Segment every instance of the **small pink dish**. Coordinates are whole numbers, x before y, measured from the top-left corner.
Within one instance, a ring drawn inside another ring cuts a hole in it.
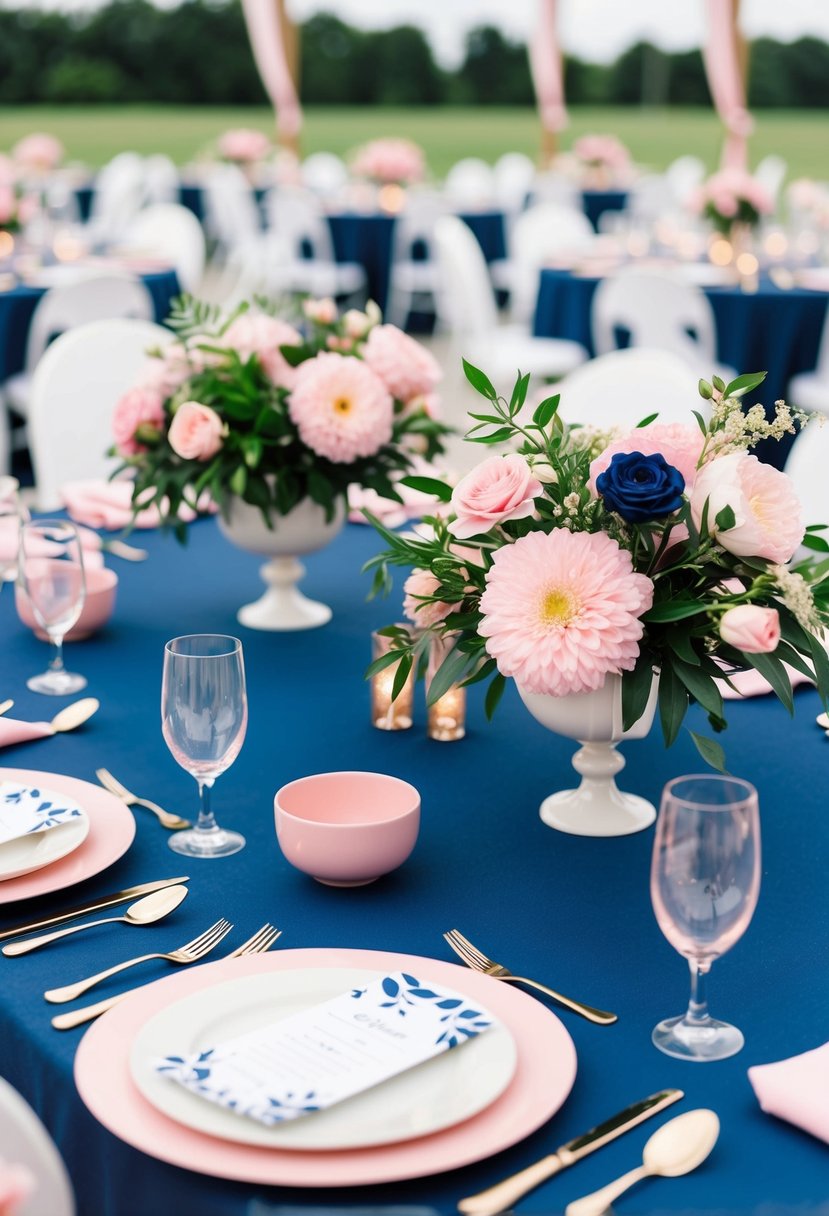
[[[114,609],[118,579],[117,573],[105,567],[95,568],[87,567],[85,571],[86,583],[86,597],[79,619],[66,635],[65,641],[78,641],[87,639],[99,630],[109,621]],[[15,603],[19,619],[42,640],[48,640],[47,636],[35,620],[28,597],[18,583],[15,587]]]
[[[317,774],[296,780],[281,788],[274,797],[276,832],[283,854],[292,865],[326,885],[346,887],[366,885],[403,864],[412,852],[418,835],[421,803],[418,791],[410,784],[400,779],[380,773],[354,771]]]

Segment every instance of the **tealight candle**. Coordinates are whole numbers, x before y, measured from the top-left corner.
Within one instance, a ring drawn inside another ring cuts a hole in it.
[[[438,741],[455,741],[465,737],[466,689],[455,684],[450,688],[428,708],[427,733],[429,737]],[[446,639],[433,638],[431,643],[428,670],[428,684],[440,666],[449,649]]]
[[[390,731],[409,729],[412,725],[413,700],[416,671],[414,665],[397,697],[392,699],[393,687],[398,668],[395,663],[371,676],[371,712],[372,724],[378,729]],[[392,639],[374,632],[372,636],[372,656],[375,660],[390,652],[392,648]]]

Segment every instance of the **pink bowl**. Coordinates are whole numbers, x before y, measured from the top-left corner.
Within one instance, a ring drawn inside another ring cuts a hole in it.
[[[86,583],[86,598],[79,619],[66,635],[64,641],[77,641],[86,639],[103,627],[109,621],[114,609],[118,577],[114,571],[104,567],[96,568],[87,567],[85,571]],[[15,602],[18,615],[22,623],[34,631],[35,635],[42,640],[48,640],[47,636],[35,620],[28,597],[19,585],[15,585]]]
[[[280,789],[274,797],[276,832],[283,854],[292,865],[326,885],[347,887],[365,885],[400,866],[411,854],[417,838],[420,820],[420,794],[410,783],[385,774],[355,771],[317,774],[293,781]]]

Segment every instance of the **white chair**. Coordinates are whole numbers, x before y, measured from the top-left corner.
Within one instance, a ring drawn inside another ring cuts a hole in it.
[[[75,1203],[70,1179],[63,1161],[47,1130],[27,1102],[7,1081],[0,1079],[0,1155],[6,1164],[23,1166],[33,1174],[36,1185],[32,1193],[17,1211],[18,1216],[75,1216]]]
[[[493,171],[496,203],[507,212],[515,213],[523,210],[532,191],[536,173],[535,165],[529,157],[522,153],[510,152],[504,154],[496,161]]]
[[[585,360],[588,353],[577,343],[560,339],[533,337],[526,326],[512,325],[499,327],[496,302],[486,262],[477,240],[469,227],[455,216],[444,216],[436,222],[434,243],[441,279],[438,301],[440,321],[450,332],[459,353],[484,369],[500,390],[505,391],[510,387],[518,369],[543,377],[556,377],[566,374]]]
[[[591,224],[582,211],[552,203],[540,203],[531,207],[518,216],[513,225],[510,238],[511,258],[491,269],[497,286],[502,286],[510,290],[510,306],[513,319],[524,322],[531,321],[537,299],[540,270],[550,259],[562,254],[580,254],[594,242],[595,236]]]
[[[251,185],[238,166],[231,164],[217,164],[210,167],[203,181],[203,193],[206,229],[211,237],[216,240],[221,256],[226,257],[230,250],[254,241],[260,236],[262,230],[259,211]]]
[[[35,479],[36,500],[39,510],[53,510],[61,504],[60,486],[69,480],[107,478],[119,462],[105,454],[112,443],[111,416],[119,397],[135,384],[147,361],[147,350],[165,345],[174,338],[171,332],[152,322],[127,319],[113,319],[93,322],[61,335],[47,350],[36,369],[32,383],[29,419],[29,440]]]
[[[33,313],[28,335],[24,371],[8,379],[2,389],[8,405],[24,418],[28,416],[33,374],[49,343],[55,336],[90,322],[116,317],[151,320],[154,312],[152,297],[140,279],[124,274],[108,274],[88,277],[52,288],[42,297]]]
[[[319,297],[358,297],[364,294],[366,286],[366,271],[360,263],[336,262],[330,228],[318,198],[307,189],[277,188],[269,192],[266,202],[269,229],[287,252],[287,262],[283,268],[291,290]],[[306,245],[312,250],[313,257],[302,257]]]
[[[582,204],[580,191],[577,183],[574,179],[562,173],[550,170],[537,175],[533,184],[531,203],[535,204],[546,203],[551,203],[575,209],[581,208]]]
[[[485,208],[493,204],[495,196],[495,179],[492,167],[480,158],[468,157],[456,162],[450,169],[445,180],[444,187],[447,199],[453,208],[460,211],[467,210],[471,211]]]
[[[124,152],[118,154],[100,170],[96,177],[88,230],[94,242],[102,243],[120,240],[140,208],[145,189],[143,160],[136,152]]]
[[[616,329],[626,330],[630,336],[630,345],[670,351],[694,366],[698,375],[708,377],[713,371],[727,380],[734,378],[734,370],[716,363],[716,334],[713,310],[702,289],[668,273],[654,270],[639,270],[634,267],[622,270],[599,283],[593,299],[591,320],[594,349],[600,355],[617,349]]]
[[[793,481],[802,505],[802,518],[805,525],[829,522],[829,481],[826,476],[829,465],[829,425],[820,425],[820,420],[816,419],[805,426],[796,439],[786,462],[785,471]],[[829,541],[829,531],[817,534]]]
[[[786,160],[779,156],[771,154],[763,158],[758,164],[754,172],[754,177],[765,189],[770,196],[776,209],[781,188],[785,179],[788,167]]]
[[[698,377],[683,359],[667,351],[636,348],[616,351],[594,359],[569,374],[557,387],[561,394],[561,412],[563,420],[569,423],[580,423],[602,429],[621,428],[625,430],[634,428],[647,416],[658,412],[658,423],[696,423],[691,410],[706,414],[706,404],[699,396],[697,389]]]
[[[446,213],[446,202],[436,191],[412,191],[409,196],[405,210],[396,216],[388,301],[386,310],[387,320],[403,328],[409,315],[414,308],[435,311],[440,279],[437,265],[431,253],[435,225],[438,219]],[[417,245],[424,245],[426,252],[425,258],[415,258],[412,253]]]
[[[179,198],[180,181],[178,169],[170,157],[163,154],[155,154],[145,158],[143,167],[145,188],[143,201],[145,205],[168,204],[177,203]]]
[[[705,176],[705,164],[699,157],[685,154],[678,157],[668,165],[664,175],[674,200],[679,206],[685,206],[693,192],[702,182]]]
[[[786,398],[802,409],[829,415],[829,310],[827,310],[820,345],[817,365],[814,371],[798,374],[789,381]]]
[[[303,162],[301,168],[301,177],[302,185],[323,197],[334,195],[346,186],[348,179],[348,170],[342,158],[330,152],[318,152],[310,155]]]
[[[178,203],[158,203],[142,210],[133,222],[125,236],[128,244],[164,258],[175,268],[178,280],[183,290],[192,293],[196,292],[203,277],[206,255],[204,234],[200,223],[193,213]]]
[[[640,221],[649,224],[668,214],[676,205],[674,196],[666,175],[644,175],[635,181],[630,189],[627,210],[630,218],[634,221]]]

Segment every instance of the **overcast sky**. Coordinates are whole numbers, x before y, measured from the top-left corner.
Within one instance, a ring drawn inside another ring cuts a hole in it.
[[[703,29],[704,0],[564,0],[558,0],[562,38],[565,49],[587,60],[612,60],[622,49],[642,38],[672,50],[699,45]],[[319,11],[333,11],[355,25],[382,27],[406,22],[424,26],[440,60],[447,65],[458,61],[467,29],[489,21],[517,39],[525,40],[531,31],[538,0],[287,0],[290,13],[299,20]],[[748,37],[767,34],[786,41],[811,33],[829,40],[829,0],[742,0],[741,23]],[[44,6],[65,9],[82,9],[105,0],[0,0],[0,7]],[[168,8],[178,0],[154,0]]]

